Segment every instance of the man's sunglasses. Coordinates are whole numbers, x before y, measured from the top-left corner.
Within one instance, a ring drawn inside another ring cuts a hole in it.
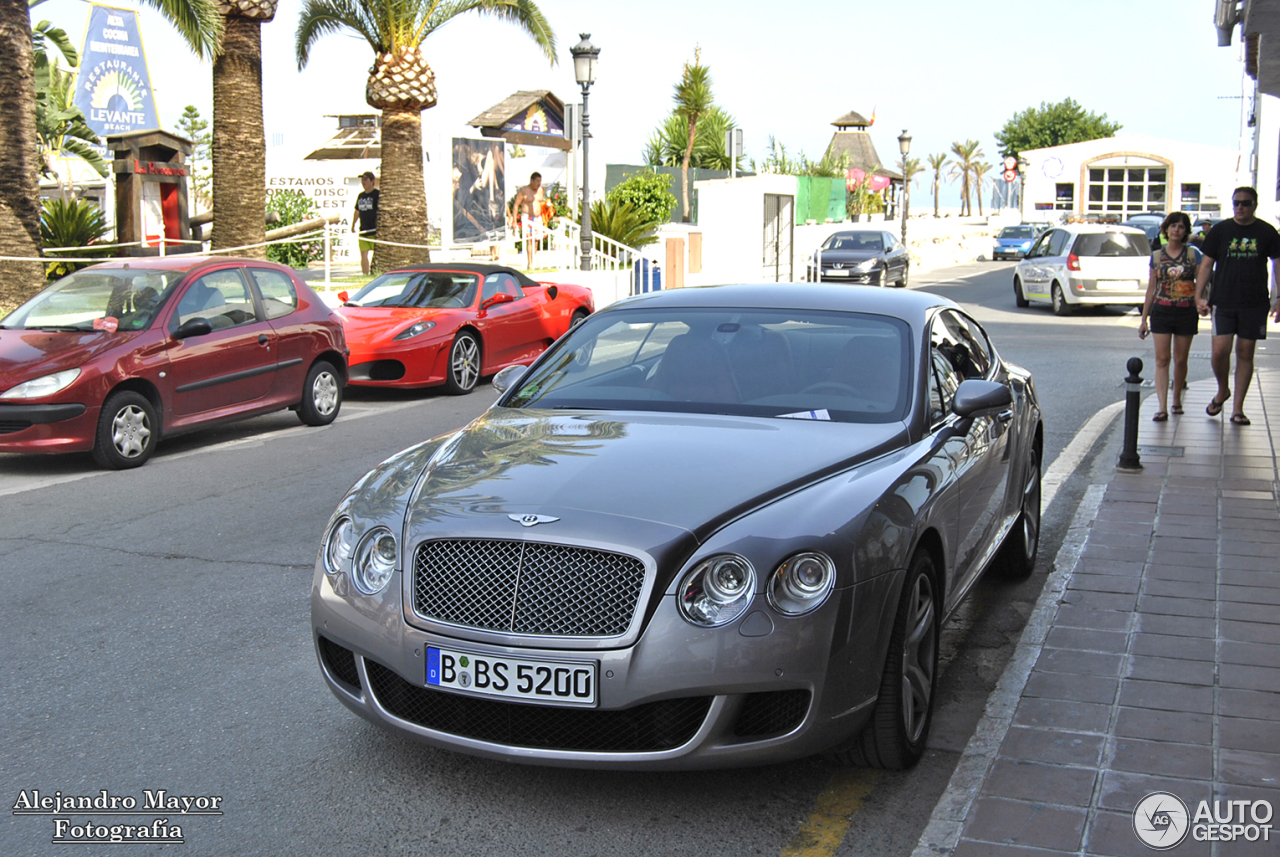
[[[1241,200],[1233,199],[1232,202],[1233,207],[1252,207],[1256,204],[1253,200],[1245,199]]]

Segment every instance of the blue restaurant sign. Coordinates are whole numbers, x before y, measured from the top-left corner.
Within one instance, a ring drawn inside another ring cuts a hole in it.
[[[101,137],[134,131],[160,127],[138,24],[136,11],[93,4],[91,6],[76,84],[74,104],[82,110],[91,129]]]

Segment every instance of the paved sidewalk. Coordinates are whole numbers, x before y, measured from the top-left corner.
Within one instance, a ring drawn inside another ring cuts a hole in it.
[[[1042,623],[1020,647],[1024,669],[988,707],[986,736],[975,736],[916,853],[952,853],[957,857],[1069,854],[1120,857],[1153,853],[1135,832],[1135,806],[1152,792],[1169,792],[1184,802],[1189,818],[1175,813],[1169,829],[1146,834],[1163,847],[1188,827],[1173,855],[1280,855],[1280,509],[1277,505],[1277,439],[1280,435],[1280,371],[1260,369],[1245,407],[1252,426],[1230,425],[1230,402],[1217,419],[1204,412],[1217,386],[1211,381],[1194,383],[1184,399],[1186,413],[1155,424],[1156,396],[1145,398],[1140,425],[1141,474],[1117,474],[1095,501],[1097,517],[1077,523],[1079,545],[1046,584],[1061,595],[1041,600]],[[1201,800],[1270,801],[1270,841],[1207,842],[1194,820]]]

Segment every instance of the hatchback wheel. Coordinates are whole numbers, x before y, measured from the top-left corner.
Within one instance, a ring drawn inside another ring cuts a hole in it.
[[[304,383],[301,402],[297,410],[298,417],[304,424],[312,426],[321,426],[330,424],[337,417],[342,401],[342,382],[337,372],[332,365],[324,361],[318,361],[311,368]]]
[[[107,398],[100,413],[92,456],[100,466],[110,469],[125,469],[141,466],[151,457],[157,440],[159,426],[155,410],[150,401],[138,392],[118,391]]]
[[[920,549],[913,558],[902,589],[878,697],[871,720],[850,743],[833,754],[837,762],[889,769],[904,769],[913,766],[924,752],[932,714],[937,668],[940,609],[936,596],[934,566],[931,555]]]
[[[458,334],[450,350],[448,370],[446,377],[445,389],[449,394],[460,395],[472,392],[480,377],[481,361],[481,351],[479,343],[474,335],[465,331]]]
[[[1013,283],[1014,287],[1015,305],[1019,308],[1027,308],[1031,302],[1026,298],[1020,278],[1015,276]]]
[[[1051,295],[1052,307],[1054,314],[1061,316],[1067,316],[1071,314],[1072,310],[1071,305],[1066,302],[1064,292],[1059,282],[1052,283]]]

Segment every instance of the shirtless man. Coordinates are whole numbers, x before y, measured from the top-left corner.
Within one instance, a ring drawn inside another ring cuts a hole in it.
[[[541,186],[542,174],[535,172],[531,174],[529,185],[519,189],[514,199],[509,224],[520,231],[520,238],[523,242],[527,257],[527,270],[532,269],[535,245],[537,239],[533,238],[532,230],[536,227],[538,233],[541,233],[542,222],[540,214],[536,209],[538,192]],[[529,228],[522,228],[527,224]]]

